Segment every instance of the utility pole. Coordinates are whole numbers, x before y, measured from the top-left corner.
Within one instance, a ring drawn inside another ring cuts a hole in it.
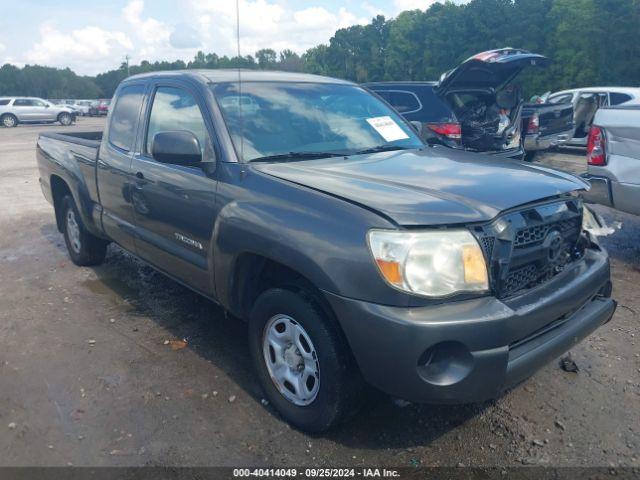
[[[130,57],[127,53],[127,55],[125,55],[125,60],[127,72],[127,77],[131,76],[130,75],[130,70],[129,65]]]

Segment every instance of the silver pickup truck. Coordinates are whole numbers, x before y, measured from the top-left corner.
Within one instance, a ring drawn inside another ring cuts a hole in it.
[[[587,173],[582,176],[591,183],[591,190],[584,194],[586,201],[605,205],[633,214],[640,215],[640,105],[629,105],[604,108],[600,109],[596,114],[592,128],[589,135],[587,153],[588,168]]]

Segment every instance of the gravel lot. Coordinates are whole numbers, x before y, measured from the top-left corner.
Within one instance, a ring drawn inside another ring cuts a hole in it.
[[[53,211],[40,192],[34,150],[38,132],[64,130],[56,125],[0,129],[0,397],[0,466],[45,465],[273,465],[505,466],[526,464],[564,466],[640,466],[640,328],[640,218],[598,208],[608,222],[621,222],[621,229],[603,241],[612,255],[615,298],[621,303],[614,319],[571,352],[580,372],[567,374],[555,362],[493,403],[463,406],[400,406],[381,394],[372,393],[363,412],[340,430],[321,436],[308,436],[290,428],[262,403],[259,389],[250,372],[245,327],[208,302],[111,246],[106,264],[97,268],[73,267],[54,223]],[[537,161],[576,172],[585,168],[582,151],[542,154]],[[103,119],[80,119],[78,124],[64,131],[101,129]],[[166,340],[187,340],[186,349],[179,343],[165,345]]]

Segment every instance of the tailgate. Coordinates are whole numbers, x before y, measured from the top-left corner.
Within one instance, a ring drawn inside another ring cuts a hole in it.
[[[569,104],[560,104],[558,105],[547,105],[540,108],[538,112],[539,116],[540,134],[543,136],[563,133],[573,128],[573,105]]]

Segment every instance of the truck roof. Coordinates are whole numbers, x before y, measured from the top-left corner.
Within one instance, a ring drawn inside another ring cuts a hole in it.
[[[135,75],[126,79],[126,81],[143,78],[187,76],[202,81],[209,83],[216,83],[237,82],[239,73],[241,77],[242,81],[258,81],[291,82],[320,83],[353,85],[353,83],[348,81],[329,77],[310,74],[290,72],[241,69],[188,69],[190,70],[158,71]]]

